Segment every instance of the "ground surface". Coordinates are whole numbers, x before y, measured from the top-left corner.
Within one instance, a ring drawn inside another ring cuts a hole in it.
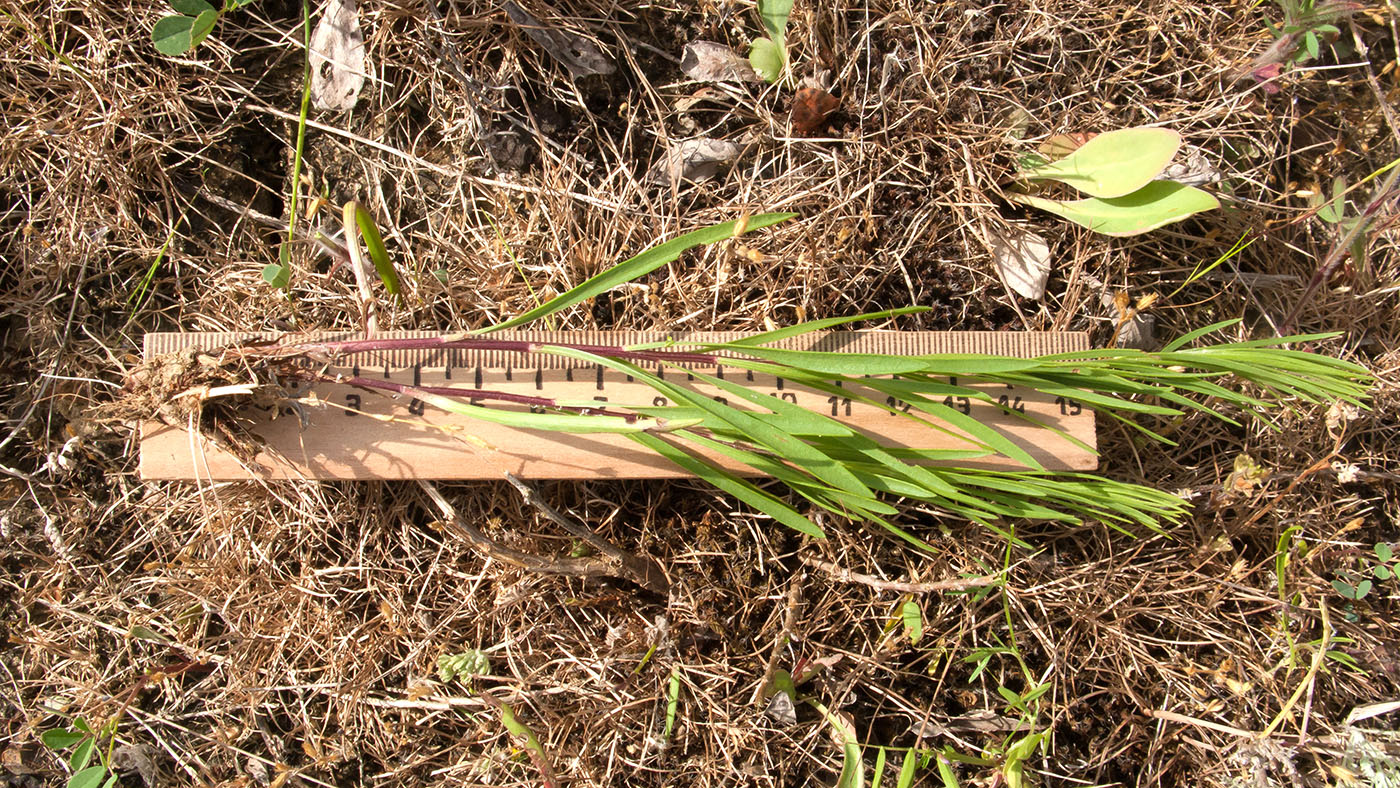
[[[1366,233],[1370,259],[1344,263],[1302,307],[1294,329],[1344,332],[1314,348],[1366,363],[1379,377],[1374,412],[1330,428],[1322,406],[1233,429],[1195,418],[1171,425],[1178,448],[1147,446],[1104,424],[1104,473],[1191,494],[1196,514],[1168,538],[1130,539],[1101,527],[1019,526],[1036,550],[1010,549],[992,532],[928,511],[903,518],[939,548],[931,557],[862,526],[831,524],[827,542],[805,542],[694,483],[539,484],[541,496],[623,546],[658,558],[673,580],[669,599],[627,585],[538,575],[490,561],[441,530],[416,484],[146,484],[136,478],[132,429],[89,423],[90,407],[112,399],[147,331],[355,328],[361,316],[353,281],[305,244],[294,248],[291,299],[262,282],[282,231],[243,209],[287,221],[302,58],[299,6],[267,0],[228,15],[191,57],[163,58],[149,42],[159,3],[10,0],[0,32],[0,247],[4,357],[0,364],[0,743],[10,784],[61,783],[66,766],[37,746],[37,733],[64,721],[44,707],[119,722],[117,742],[149,760],[161,785],[541,785],[542,777],[477,693],[437,678],[439,656],[492,646],[490,687],[536,732],[563,785],[705,786],[833,784],[842,751],[811,706],[786,725],[754,702],[766,674],[810,660],[841,658],[803,690],[849,723],[873,768],[879,747],[937,749],[992,760],[1031,729],[1046,734],[1027,771],[1045,785],[1333,784],[1362,768],[1346,754],[1350,710],[1400,696],[1396,580],[1351,603],[1330,582],[1363,569],[1375,543],[1397,541],[1397,280],[1393,194]],[[1241,2],[798,2],[790,30],[793,82],[782,86],[693,83],[678,68],[682,45],[701,38],[743,48],[759,27],[749,3],[568,3],[535,15],[593,38],[617,70],[574,79],[491,2],[407,3],[361,7],[372,78],[352,113],[311,112],[302,193],[365,202],[383,224],[409,296],[382,314],[385,328],[462,329],[509,317],[662,238],[749,212],[795,210],[802,220],[700,252],[564,316],[561,327],[749,329],[913,304],[933,307],[906,329],[1087,329],[1101,345],[1114,334],[1116,293],[1162,296],[1151,311],[1160,337],[1240,316],[1233,338],[1271,335],[1287,318],[1340,232],[1308,211],[1307,192],[1355,183],[1399,155],[1395,14],[1369,3],[1340,25],[1340,39],[1266,89],[1246,74],[1270,45],[1279,7]],[[1139,238],[1107,239],[1000,199],[1018,157],[1052,134],[1169,125],[1222,180],[1209,186],[1225,208]],[[526,551],[563,553],[570,543],[504,482],[442,487],[464,517]],[[993,266],[989,238],[1018,222],[1049,240],[1056,266],[1042,302],[1008,295]],[[916,645],[892,622],[905,595],[842,579],[802,557],[886,579],[930,580],[1002,570],[1003,585],[977,594],[918,594],[926,631]],[[730,171],[701,184],[649,183],[646,174],[671,143],[698,135],[742,142],[746,150]],[[825,82],[840,108],[814,136],[794,136],[788,113],[798,78]],[[1049,687],[1029,715],[1010,709],[998,687],[1022,693],[1028,674]],[[1206,277],[1181,285],[1244,236],[1256,242]],[[963,785],[995,784],[997,766],[962,764]],[[1379,747],[1396,724],[1393,712],[1359,724]],[[680,683],[673,731],[663,738],[673,675]],[[1273,475],[1228,475],[1245,454]],[[1353,214],[1372,199],[1370,184],[1353,193]],[[1323,638],[1338,657],[1313,661]]]

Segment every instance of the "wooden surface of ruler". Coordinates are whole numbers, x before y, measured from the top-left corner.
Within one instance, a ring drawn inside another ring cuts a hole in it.
[[[354,479],[500,479],[506,471],[524,478],[582,479],[682,477],[688,475],[621,435],[553,433],[512,428],[439,411],[409,397],[393,397],[340,384],[289,387],[288,394],[302,402],[304,418],[251,410],[246,415],[265,448],[251,463],[237,458],[196,433],[152,421],[142,426],[139,471],[145,479],[231,480],[261,478]],[[353,354],[337,360],[336,371],[426,386],[458,386],[570,400],[608,401],[608,407],[671,405],[646,385],[617,372],[559,356],[492,350],[434,348]],[[1078,333],[1024,332],[884,332],[850,331],[805,335],[774,344],[787,348],[888,354],[977,353],[1025,357],[1087,349],[1087,335]],[[867,390],[839,398],[771,376],[711,365],[700,370],[843,421],[887,445],[920,448],[971,448],[967,441],[860,400],[862,394],[884,403],[886,397]],[[975,399],[949,398],[946,403],[1005,433],[1050,469],[1084,470],[1096,467],[1096,455],[1059,435]],[[1066,432],[1090,447],[1096,443],[1093,413],[1075,402],[1001,384],[975,384],[998,402]],[[734,332],[518,331],[492,333],[491,338],[616,346],[662,341],[728,341],[748,335]],[[250,339],[306,340],[311,336],[256,333],[152,333],[145,336],[146,358],[196,347],[212,348]],[[718,398],[722,393],[673,368],[658,371],[668,379]],[[377,337],[432,337],[432,332],[381,332]],[[1005,467],[1010,461],[988,457],[983,467]],[[322,334],[315,339],[350,339],[360,334]],[[507,408],[523,406],[491,402],[482,406]]]

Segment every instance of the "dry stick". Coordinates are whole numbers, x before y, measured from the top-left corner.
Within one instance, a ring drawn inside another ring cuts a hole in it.
[[[996,580],[996,575],[990,575],[920,583],[900,581],[889,581],[870,575],[857,573],[834,564],[811,556],[799,555],[799,559],[802,563],[827,573],[838,581],[865,585],[880,591],[889,591],[916,594],[944,591],[952,591],[988,585]]]
[[[509,547],[493,539],[461,518],[454,508],[431,482],[421,479],[417,482],[434,502],[445,517],[444,524],[476,549],[488,556],[514,566],[541,573],[559,574],[577,577],[621,577],[653,590],[649,584],[650,578],[633,576],[630,565],[613,561],[600,561],[581,558],[551,558],[539,556]]]
[[[796,624],[797,613],[802,604],[802,594],[807,575],[804,571],[791,577],[787,598],[783,624],[773,641],[771,652],[762,678],[755,690],[752,702],[757,709],[763,709],[765,700],[764,693],[771,683],[776,673],[783,646],[787,643]]]
[[[508,471],[505,478],[520,492],[525,503],[536,508],[550,520],[612,560],[622,576],[653,592],[664,595],[669,593],[669,582],[660,566],[654,559],[640,557],[616,546],[594,533],[575,519],[559,512],[542,499],[532,487]]]

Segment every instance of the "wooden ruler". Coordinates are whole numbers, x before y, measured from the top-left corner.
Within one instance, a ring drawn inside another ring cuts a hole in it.
[[[524,478],[582,479],[682,477],[688,475],[621,435],[575,435],[517,429],[439,411],[409,397],[394,397],[341,384],[321,383],[288,388],[304,405],[305,427],[300,417],[248,409],[252,431],[264,441],[264,449],[251,463],[239,459],[198,434],[156,422],[143,424],[139,468],[144,479],[232,480],[261,478],[356,479],[500,479],[506,471]],[[424,386],[456,386],[568,400],[598,400],[609,407],[671,404],[646,385],[617,372],[555,355],[469,349],[431,349],[357,353],[344,357],[334,371]],[[980,353],[1024,357],[1088,349],[1086,334],[1037,332],[834,332],[801,336],[774,344],[793,349],[915,355],[938,353]],[[740,369],[710,366],[702,371],[839,419],[887,445],[920,448],[972,448],[967,442],[875,406]],[[1096,455],[1057,435],[979,401],[951,398],[945,402],[1009,436],[1049,469],[1085,470],[1096,467]],[[979,384],[995,401],[1057,427],[1091,447],[1096,443],[1093,413],[1078,403],[1004,385]],[[667,340],[721,342],[749,335],[734,332],[520,331],[492,333],[491,338],[616,346]],[[196,347],[211,348],[251,339],[351,339],[359,334],[153,333],[145,336],[146,358]],[[725,394],[671,367],[656,373],[717,398]],[[377,338],[438,336],[431,332],[381,332]],[[982,467],[1009,467],[1010,460],[989,457]],[[525,408],[492,400],[481,405],[496,408]],[[885,402],[884,394],[857,392]]]

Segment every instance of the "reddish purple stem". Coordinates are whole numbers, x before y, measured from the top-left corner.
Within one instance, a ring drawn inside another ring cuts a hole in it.
[[[638,361],[702,364],[717,364],[720,356],[707,353],[654,350],[633,351],[614,346],[480,338],[473,337],[443,341],[444,337],[421,337],[347,340],[318,342],[297,345],[296,349],[303,352],[318,351],[339,355],[379,351],[436,349],[459,349],[514,352],[525,354],[540,352],[544,346],[566,347],[609,358]]]
[[[559,405],[555,399],[488,390],[446,386],[416,386],[372,378],[317,375],[315,379],[328,382],[336,382],[358,387],[393,392],[397,394],[413,394],[418,392],[454,398],[474,400],[494,400],[526,405],[574,410],[586,415],[601,415],[619,417],[633,423],[638,418],[636,414],[591,407]]]

